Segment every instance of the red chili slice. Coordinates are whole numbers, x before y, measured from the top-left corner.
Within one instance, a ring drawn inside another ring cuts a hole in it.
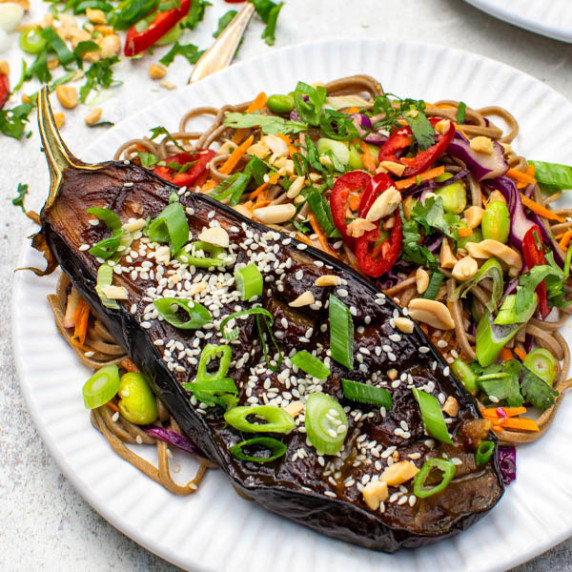
[[[166,158],[164,161],[166,166],[157,166],[153,169],[153,173],[170,182],[181,187],[188,187],[194,184],[206,171],[208,162],[212,160],[216,154],[213,150],[207,149],[202,149],[192,153],[179,153]],[[180,172],[176,169],[167,166],[174,163],[183,167],[189,163],[193,163],[188,170],[184,172]]]
[[[455,125],[451,121],[449,129],[444,135],[438,134],[436,143],[427,150],[419,151],[415,157],[409,158],[405,157],[400,159],[396,156],[397,151],[404,149],[412,145],[413,140],[413,136],[409,126],[405,126],[395,131],[381,148],[379,154],[379,161],[389,161],[401,163],[407,165],[402,175],[405,178],[414,176],[428,169],[437,159],[443,155],[455,134]],[[436,117],[431,117],[430,122],[434,126],[443,119]]]
[[[347,244],[353,246],[355,239],[347,234],[346,212],[348,208],[348,200],[351,192],[359,191],[367,188],[371,180],[371,176],[363,171],[352,171],[343,175],[337,179],[333,187],[330,198],[330,204],[333,222]]]
[[[7,101],[9,97],[10,93],[10,89],[9,76],[4,74],[0,74],[0,111]]]
[[[542,241],[540,229],[537,225],[532,225],[523,237],[522,245],[525,262],[529,270],[535,266],[547,264],[542,245]],[[545,282],[543,281],[537,287],[535,291],[539,299],[539,310],[543,320],[550,312],[547,297],[547,291]]]
[[[363,272],[369,276],[377,278],[390,270],[398,259],[401,249],[403,239],[401,215],[399,211],[394,212],[394,225],[390,232],[390,237],[381,241],[381,232],[379,226],[372,230],[367,232],[361,237],[356,239],[355,252],[359,265]],[[392,186],[393,182],[388,175],[381,173],[374,177],[363,194],[359,208],[359,216],[364,218],[379,195]]]
[[[191,0],[181,0],[179,7],[162,12],[159,11],[145,30],[138,31],[134,25],[127,31],[124,52],[125,56],[130,57],[134,56],[144,51],[153,45],[187,15],[191,4]]]

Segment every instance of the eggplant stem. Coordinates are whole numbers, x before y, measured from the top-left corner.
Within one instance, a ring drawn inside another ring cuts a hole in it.
[[[49,208],[55,201],[61,182],[64,170],[70,167],[85,170],[94,170],[102,167],[99,165],[87,165],[75,157],[70,151],[63,141],[57,128],[52,109],[49,100],[49,89],[45,85],[40,91],[38,99],[38,121],[43,149],[47,159],[50,175],[50,190],[44,208]]]

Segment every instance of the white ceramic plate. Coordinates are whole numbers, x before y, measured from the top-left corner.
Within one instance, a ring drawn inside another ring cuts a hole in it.
[[[54,290],[55,278],[40,279],[21,271],[16,277],[14,300],[14,345],[23,391],[42,438],[64,473],[91,505],[116,527],[148,549],[179,566],[196,570],[247,570],[254,572],[305,570],[336,572],[355,568],[361,571],[502,570],[531,558],[572,534],[572,456],[567,454],[572,437],[572,427],[564,421],[572,412],[572,397],[565,401],[551,430],[539,443],[519,451],[517,482],[510,486],[498,506],[476,525],[456,538],[430,547],[387,555],[332,540],[270,513],[240,498],[219,472],[210,472],[196,495],[186,498],[174,497],[113,454],[104,439],[92,428],[81,398],[81,386],[88,373],[57,334],[45,297]],[[531,158],[567,162],[572,156],[572,140],[563,126],[572,124],[572,104],[538,80],[505,65],[478,56],[429,45],[365,41],[341,41],[295,46],[233,67],[185,89],[139,113],[107,132],[87,150],[75,149],[86,161],[107,160],[122,142],[160,124],[175,130],[180,116],[190,107],[247,100],[262,90],[279,93],[291,90],[298,80],[313,81],[328,80],[357,73],[374,74],[390,92],[433,101],[441,98],[460,99],[475,107],[497,103],[511,109],[521,123],[521,134],[513,146]],[[20,266],[40,265],[40,257],[27,246],[21,255]]]
[[[492,16],[514,25],[545,36],[565,42],[572,43],[572,3],[568,0],[465,0],[471,4]]]

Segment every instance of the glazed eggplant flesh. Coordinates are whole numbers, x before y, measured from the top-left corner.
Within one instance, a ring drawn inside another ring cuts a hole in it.
[[[355,272],[321,252],[276,231],[253,222],[213,199],[176,188],[136,165],[110,161],[97,170],[65,169],[56,200],[41,212],[42,235],[61,268],[137,364],[186,434],[224,471],[242,494],[271,510],[329,536],[386,552],[422,545],[460,532],[492,508],[504,493],[494,454],[484,466],[476,466],[471,428],[482,423],[475,402],[450,373],[449,368],[417,325],[409,335],[397,329],[394,320],[405,312]],[[270,404],[284,408],[316,392],[328,393],[344,406],[349,422],[347,437],[339,454],[321,456],[306,438],[304,410],[295,418],[296,427],[289,435],[242,433],[225,423],[223,406],[200,404],[181,384],[194,381],[202,348],[207,344],[230,344],[233,356],[228,374],[239,388],[238,405]],[[184,207],[193,241],[208,227],[221,226],[229,235],[227,266],[209,269],[189,266],[165,255],[165,245],[153,243],[140,232],[114,268],[113,285],[126,288],[128,299],[119,301],[119,309],[105,308],[96,292],[97,271],[102,262],[88,252],[88,248],[110,235],[107,227],[85,212],[90,207],[104,207],[118,214],[123,222],[154,219],[164,210],[175,192]],[[362,490],[390,465],[407,459],[419,469],[428,458],[449,458],[456,466],[456,475],[444,490],[425,499],[413,495],[413,479],[388,488],[388,497],[375,511],[366,504]],[[224,316],[257,306],[268,309],[274,317],[273,334],[285,360],[275,372],[266,363],[254,315],[235,319],[239,338],[229,342],[223,339],[219,325]],[[330,358],[329,295],[333,294],[348,307],[354,320],[354,366],[351,371]],[[420,388],[443,402],[452,396],[458,404],[458,414],[445,419],[454,444],[446,444],[429,437],[411,388]],[[183,298],[199,302],[208,309],[214,320],[200,329],[177,329],[161,318],[152,302],[161,297]],[[272,436],[287,445],[286,455],[267,463],[238,460],[229,450],[240,441],[258,436]],[[355,403],[345,398],[341,386],[342,378],[386,388],[391,394],[393,409]],[[254,262],[264,277],[263,295],[254,301],[241,301],[233,276],[235,265]],[[301,349],[315,354],[332,372],[325,380],[319,380],[294,367],[288,358]],[[339,285],[315,286],[317,278],[327,275],[340,277]],[[300,308],[289,304],[308,291],[315,301]]]

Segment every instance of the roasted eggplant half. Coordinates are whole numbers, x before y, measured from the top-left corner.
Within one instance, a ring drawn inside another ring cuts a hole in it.
[[[120,161],[89,166],[72,157],[57,133],[45,91],[39,105],[41,131],[52,178],[51,193],[41,213],[41,230],[33,242],[47,256],[50,269],[58,264],[143,373],[182,429],[227,476],[242,495],[281,515],[334,538],[387,552],[427,544],[456,534],[471,525],[495,505],[504,492],[494,453],[478,466],[475,451],[481,440],[495,441],[473,401],[419,327],[401,309],[368,281],[327,255],[278,232],[251,221],[209,197],[178,189],[139,166]]]

